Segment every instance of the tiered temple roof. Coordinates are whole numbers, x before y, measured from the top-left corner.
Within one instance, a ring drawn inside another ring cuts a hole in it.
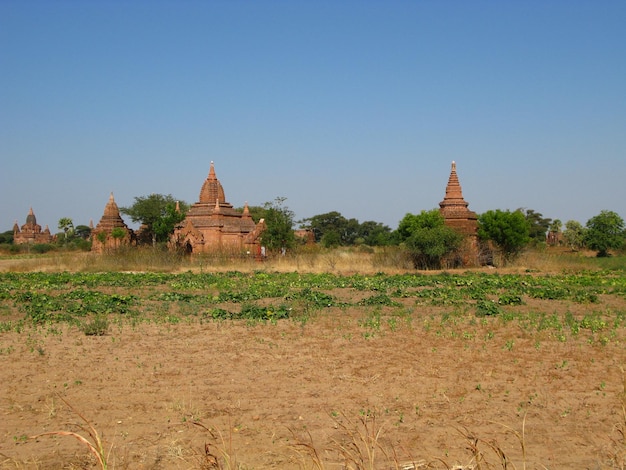
[[[113,193],[111,192],[109,199],[106,205],[104,210],[103,215],[100,220],[95,229],[96,230],[111,230],[114,228],[120,228],[129,229],[121,217],[119,210],[119,208],[115,202]]]
[[[91,232],[92,238],[92,251],[98,252],[102,252],[108,249],[114,249],[124,245],[129,245],[134,243],[134,233],[125,223],[121,217],[119,209],[114,199],[113,193],[111,193],[99,223]]]
[[[31,207],[26,218],[26,223],[20,228],[16,220],[13,227],[14,236],[13,237],[15,244],[24,244],[28,243],[35,244],[45,244],[53,242],[53,237],[47,225],[44,229],[38,224],[34,213],[32,207]]]
[[[480,249],[477,236],[478,228],[477,216],[476,213],[468,209],[469,204],[465,200],[463,196],[461,187],[456,170],[456,164],[453,160],[444,198],[440,203],[440,212],[444,219],[445,224],[457,231],[465,236],[465,238],[459,250],[451,261],[453,265],[464,266],[473,266],[479,264],[479,253]]]
[[[469,204],[464,200],[461,187],[456,170],[456,164],[453,160],[444,198],[439,204],[441,213],[447,225],[456,229],[466,235],[476,236],[477,230],[477,217],[476,213],[468,209]]]
[[[211,162],[209,173],[201,188],[198,200],[189,210],[184,221],[176,228],[170,240],[170,247],[195,253],[222,250],[233,251],[244,250],[255,254],[260,246],[258,238],[262,229],[262,224],[255,224],[250,214],[246,203],[242,213],[234,209],[232,205],[226,201],[224,189],[216,176],[213,162]]]

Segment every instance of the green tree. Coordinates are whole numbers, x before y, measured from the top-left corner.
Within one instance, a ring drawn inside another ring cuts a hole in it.
[[[565,230],[563,233],[563,238],[565,242],[573,251],[577,251],[583,248],[585,243],[585,229],[580,222],[574,220],[570,220],[565,223]]]
[[[316,215],[300,222],[304,227],[312,231],[315,237],[315,241],[326,247],[341,246],[341,233],[347,221],[348,220],[337,211],[332,211],[330,212]]]
[[[549,245],[554,246],[561,244],[563,241],[562,236],[562,232],[561,232],[563,224],[560,219],[554,219],[550,224],[547,235],[546,240]]]
[[[341,238],[339,232],[334,230],[331,230],[324,233],[320,241],[321,245],[326,248],[333,248],[337,247],[341,245]]]
[[[554,219],[550,224],[548,229],[550,233],[551,232],[557,233],[561,232],[563,225],[562,221],[559,219]]]
[[[64,217],[58,220],[58,229],[64,231],[64,244],[67,245],[68,240],[73,236],[74,232],[74,227],[72,219],[67,217]]]
[[[89,238],[91,234],[91,229],[89,226],[83,225],[77,225],[75,228],[75,235],[83,239],[89,239]]]
[[[264,211],[263,216],[267,228],[261,234],[261,243],[270,251],[276,251],[284,249],[291,249],[295,243],[295,237],[293,229],[294,221],[294,213],[285,205],[286,197],[277,197],[274,201],[265,203],[263,207]]]
[[[369,246],[383,246],[391,244],[391,229],[387,226],[381,223],[373,221],[364,221],[358,225],[358,239],[362,240],[363,243]]]
[[[618,214],[612,211],[602,210],[601,213],[588,220],[586,227],[585,241],[587,247],[598,252],[597,257],[605,257],[609,255],[608,251],[614,249],[620,249],[624,242],[624,221]]]
[[[173,231],[176,225],[183,220],[188,209],[188,205],[184,202],[176,200],[172,195],[152,194],[148,196],[135,197],[135,201],[133,205],[129,207],[121,207],[119,211],[129,216],[134,222],[143,224],[142,230],[154,245],[158,242],[165,242]],[[180,213],[175,210],[177,201],[179,203]]]
[[[13,242],[13,237],[14,233],[13,230],[9,230],[2,233],[0,233],[0,244],[12,244]]]
[[[414,215],[416,214],[407,213],[399,223],[397,231],[397,237],[400,242],[407,240],[417,229],[430,228],[435,228],[441,226],[444,222],[440,212],[436,209],[428,211],[423,210],[420,214]]]
[[[535,243],[541,243],[546,241],[546,234],[552,223],[552,219],[543,217],[542,214],[531,209],[526,209],[525,211],[519,208],[519,212],[523,212],[529,226],[529,232],[528,234],[531,241]]]
[[[353,218],[348,219],[335,210],[327,213],[317,215],[303,220],[299,222],[303,228],[311,230],[314,233],[316,242],[320,243],[325,247],[348,246],[358,244],[366,244],[372,246],[379,246],[391,244],[392,233],[391,229],[387,226],[381,223],[373,221],[366,221],[360,224],[357,219]]]
[[[316,242],[321,242],[323,245],[328,247],[341,245],[345,246],[354,244],[359,235],[359,224],[357,219],[348,219],[335,210],[327,213],[316,215],[300,222],[304,228],[310,229],[314,233]]]
[[[422,211],[419,215],[408,214],[401,220],[397,231],[406,248],[415,268],[420,269],[440,269],[445,258],[451,256],[460,247],[464,236],[446,225],[443,217],[437,208],[429,211]]]
[[[530,224],[524,214],[519,209],[512,212],[508,210],[504,211],[498,209],[488,211],[478,217],[479,228],[478,229],[478,235],[480,239],[492,241],[501,251],[505,261],[513,259],[530,241]]]
[[[187,204],[179,202],[180,211],[176,211],[176,204],[171,202],[166,205],[162,217],[156,220],[153,225],[153,229],[156,236],[156,240],[160,242],[167,241],[169,237],[173,232],[175,227],[184,219],[188,209]]]

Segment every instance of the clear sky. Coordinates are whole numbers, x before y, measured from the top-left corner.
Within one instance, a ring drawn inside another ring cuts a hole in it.
[[[56,232],[58,219],[70,216],[76,225],[99,221],[112,190],[119,206],[132,205],[135,197],[160,192],[194,204],[213,160],[228,201],[235,206],[258,205],[282,196],[299,219],[335,210],[347,217],[382,222],[395,229],[403,215],[437,207],[444,195],[451,162],[455,159],[464,196],[473,211],[528,208],[554,219],[586,221],[605,208],[626,216],[626,1],[438,1],[320,1],[0,0],[0,231],[10,230],[15,220],[22,226],[31,205],[39,223]]]

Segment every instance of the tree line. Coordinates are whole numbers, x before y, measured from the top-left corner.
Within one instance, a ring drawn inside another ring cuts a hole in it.
[[[418,269],[440,269],[443,261],[455,256],[463,245],[464,236],[446,225],[438,209],[424,210],[417,214],[406,213],[396,229],[375,221],[360,222],[354,218],[346,218],[337,210],[296,221],[294,213],[286,204],[286,197],[278,197],[260,206],[249,206],[249,212],[255,223],[264,218],[266,229],[261,236],[261,242],[270,254],[294,249],[300,243],[305,243],[307,238],[296,237],[294,231],[296,226],[310,234],[315,243],[326,248],[345,246],[401,246]],[[575,251],[586,249],[597,251],[597,256],[608,256],[610,251],[625,247],[626,233],[623,219],[616,212],[604,210],[587,221],[585,226],[571,219],[564,224],[558,219],[553,220],[532,209],[521,208],[514,210],[490,210],[478,215],[478,238],[480,243],[497,251],[504,262],[512,261],[525,247],[547,243],[563,245]],[[137,197],[132,205],[120,208],[120,212],[130,217],[133,222],[141,224],[139,243],[155,245],[166,243],[177,225],[183,221],[190,205],[169,195],[153,194]],[[58,224],[57,244],[84,248],[90,235],[90,228],[83,225],[74,226],[71,218],[63,217]],[[0,244],[12,243],[12,230],[0,235]]]

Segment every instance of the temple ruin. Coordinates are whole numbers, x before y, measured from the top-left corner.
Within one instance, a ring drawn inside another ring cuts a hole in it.
[[[14,244],[45,244],[52,243],[54,238],[51,233],[47,225],[43,231],[41,225],[37,224],[36,218],[32,208],[31,207],[26,218],[26,223],[20,228],[16,220],[13,229],[13,240]]]
[[[247,202],[242,213],[234,209],[232,205],[226,201],[224,190],[216,175],[213,162],[211,162],[209,173],[200,190],[199,201],[191,206],[184,220],[175,229],[170,238],[169,245],[171,249],[183,250],[188,253],[205,253],[217,251],[222,251],[232,253],[246,253],[256,256],[261,254],[260,236],[265,227],[263,220],[256,224],[250,215]]]
[[[464,266],[470,266],[478,264],[479,245],[477,232],[478,232],[477,214],[468,209],[469,203],[464,200],[461,187],[456,170],[456,164],[453,160],[451,167],[451,171],[445,193],[444,199],[439,204],[440,208],[440,212],[444,219],[446,225],[464,235],[466,239],[460,251],[461,261]]]
[[[109,250],[114,250],[124,246],[130,246],[135,245],[135,235],[132,229],[128,228],[120,215],[119,209],[114,199],[113,193],[111,193],[99,223],[91,232],[92,246],[91,251],[98,253],[102,253]]]

